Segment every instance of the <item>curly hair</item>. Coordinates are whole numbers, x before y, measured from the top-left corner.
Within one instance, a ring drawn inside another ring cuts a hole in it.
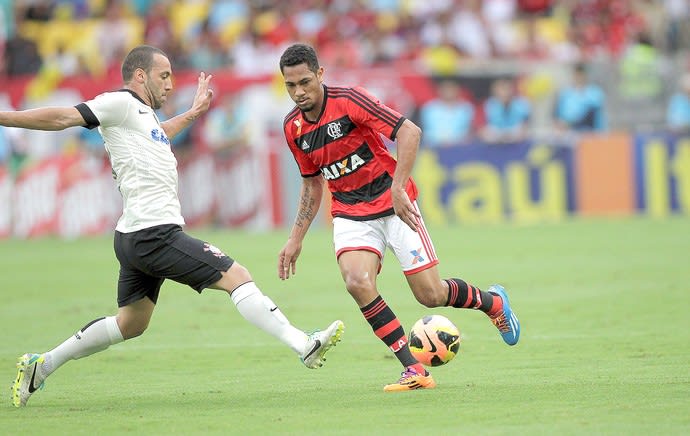
[[[284,71],[284,67],[289,67],[302,64],[306,64],[309,70],[316,73],[320,67],[316,52],[313,47],[305,44],[294,44],[286,49],[281,56],[279,64],[281,73]]]

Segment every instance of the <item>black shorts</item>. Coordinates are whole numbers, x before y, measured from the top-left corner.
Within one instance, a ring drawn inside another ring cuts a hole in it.
[[[197,293],[221,279],[221,271],[227,271],[235,261],[212,245],[185,234],[179,225],[169,224],[153,227],[130,233],[115,232],[114,241],[114,250],[120,265],[118,285],[118,306],[122,307],[146,297],[156,303],[161,285],[166,278],[191,286]]]

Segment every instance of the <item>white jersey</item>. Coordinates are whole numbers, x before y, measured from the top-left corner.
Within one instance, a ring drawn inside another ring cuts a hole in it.
[[[114,177],[123,198],[123,211],[115,230],[125,233],[132,232],[162,224],[184,224],[178,194],[177,161],[171,150],[170,143],[153,109],[147,105],[134,93],[127,89],[114,92],[107,92],[76,106],[86,122],[88,128],[98,127],[109,155]]]

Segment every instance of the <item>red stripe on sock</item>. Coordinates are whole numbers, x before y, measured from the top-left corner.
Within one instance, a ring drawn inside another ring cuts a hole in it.
[[[400,321],[396,318],[391,321],[378,329],[374,331],[375,335],[379,338],[382,339],[401,326]]]
[[[470,307],[473,300],[473,296],[474,292],[473,288],[471,285],[467,284],[468,291],[467,292],[467,298],[465,302],[462,307],[466,308]]]
[[[369,309],[365,312],[363,312],[363,317],[364,315],[365,319],[369,319],[381,312],[387,306],[385,302],[385,301],[382,300],[373,307]]]
[[[473,287],[475,297],[475,301],[474,308],[477,309],[481,307],[482,303],[481,294],[478,288]]]
[[[486,313],[491,317],[493,317],[497,315],[502,311],[503,307],[502,300],[500,296],[496,295],[492,295],[492,306],[490,310],[490,311]]]
[[[449,284],[450,296],[449,302],[449,306],[453,306],[457,301],[458,296],[458,292],[459,292],[457,283],[453,280],[450,280],[446,282]]]

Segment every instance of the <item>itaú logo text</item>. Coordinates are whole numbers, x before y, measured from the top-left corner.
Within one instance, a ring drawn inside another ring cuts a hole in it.
[[[342,160],[321,168],[321,172],[326,180],[332,180],[337,179],[354,171],[367,162],[355,153]]]

